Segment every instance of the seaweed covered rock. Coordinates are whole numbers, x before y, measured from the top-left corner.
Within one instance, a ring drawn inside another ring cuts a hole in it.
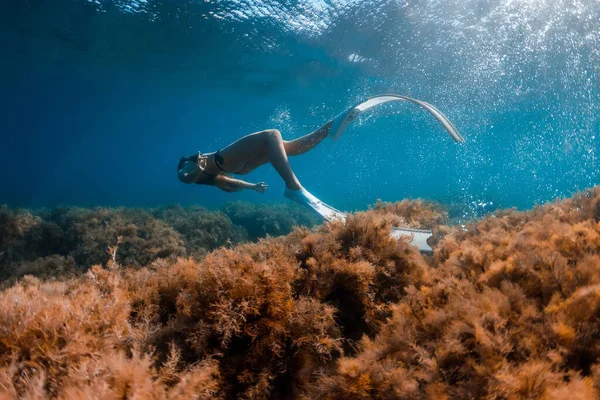
[[[152,214],[157,218],[164,221],[174,229],[179,232],[185,241],[187,250],[190,255],[206,253],[224,245],[233,245],[247,241],[247,233],[245,228],[238,225],[234,225],[229,217],[220,211],[210,211],[202,207],[197,206],[185,207],[177,206],[165,207],[153,210]]]
[[[600,226],[596,220],[600,190],[596,188],[567,200],[539,207],[529,212],[504,211],[461,229],[455,229],[440,242],[436,249],[429,284],[408,288],[408,294],[395,305],[393,315],[375,338],[364,338],[355,357],[341,358],[335,373],[322,377],[316,396],[327,398],[477,398],[596,399],[600,394],[599,333]]]
[[[211,399],[216,394],[218,386],[218,371],[214,362],[208,360],[180,372],[176,384],[165,385],[170,378],[168,362],[160,373],[152,365],[150,358],[137,352],[139,331],[128,322],[131,311],[127,292],[123,290],[121,280],[118,274],[94,266],[82,279],[61,282],[44,283],[32,277],[27,278],[17,285],[0,293],[0,395],[3,399],[32,398],[64,398],[69,399],[92,398],[149,398],[153,399],[178,398],[192,394],[198,398]]]
[[[249,240],[255,241],[268,235],[273,236],[285,235],[291,232],[295,226],[302,226],[311,227],[321,223],[323,221],[311,212],[294,204],[290,205],[286,204],[260,205],[242,202],[234,202],[222,207],[221,211],[228,216],[234,224],[242,226],[246,229]]]
[[[289,236],[287,240],[292,248],[297,247],[295,254],[303,278],[294,282],[296,291],[301,294],[317,298],[321,301],[335,305],[338,310],[337,322],[343,328],[347,340],[358,340],[365,334],[372,335],[378,331],[379,326],[390,314],[390,304],[396,302],[404,296],[406,287],[410,285],[420,285],[428,279],[427,266],[415,247],[410,246],[407,239],[397,240],[392,238],[389,233],[395,220],[394,216],[370,212],[353,214],[345,223],[329,223],[326,228],[312,232],[300,230]]]
[[[391,239],[389,229],[401,218],[408,224],[445,223],[444,214],[419,201],[390,205],[351,216],[345,224],[333,222],[312,229],[298,228],[289,235],[231,247],[221,247],[203,258],[157,259],[140,268],[126,268],[110,262],[108,270],[95,266],[85,275],[50,283],[27,277],[0,293],[0,397],[79,398],[93,394],[110,398],[174,398],[178,397],[262,399],[273,398],[310,399],[472,399],[594,399],[600,396],[600,225],[597,219],[600,189],[594,189],[569,199],[540,207],[528,212],[502,211],[470,225],[453,228],[434,248],[434,256],[426,259],[404,239]]]
[[[36,320],[22,313],[28,302],[7,302],[0,316],[0,325],[8,327],[0,333],[5,347],[0,349],[0,381],[14,397],[36,391],[52,397],[99,392],[128,397],[147,396],[150,391],[167,398],[170,393],[191,393],[200,390],[208,396],[231,398],[297,398],[316,389],[317,371],[332,370],[340,355],[354,353],[355,342],[363,335],[374,336],[391,312],[389,304],[403,298],[407,285],[424,282],[426,265],[416,249],[405,240],[393,240],[389,234],[392,217],[360,212],[345,223],[327,224],[314,231],[301,229],[286,237],[274,238],[234,248],[220,248],[199,262],[189,258],[176,261],[156,260],[145,268],[120,270],[114,263],[109,271],[95,266],[86,275],[62,284],[40,282],[29,277],[2,294],[7,297],[31,298],[53,296],[34,306]],[[53,334],[43,333],[34,353],[28,346],[32,333],[47,330]],[[48,327],[40,326],[51,313],[53,321]],[[82,379],[94,369],[94,380]],[[111,308],[111,313],[97,315],[104,308]],[[71,302],[79,303],[75,310],[68,309]],[[101,330],[106,337],[93,339]],[[102,388],[101,381],[110,382]]]
[[[108,248],[120,241],[120,249],[117,262],[128,265],[145,265],[158,258],[183,256],[187,255],[183,240],[179,234],[164,222],[156,219],[144,211],[135,209],[107,209],[103,208],[89,209],[73,207],[39,211],[36,215],[28,211],[9,209],[3,206],[0,210],[0,281],[31,274],[40,277],[56,277],[62,274],[72,275],[78,271],[84,271],[92,265],[106,263],[109,257],[107,253]]]
[[[6,206],[0,206],[0,262],[8,262],[25,258],[29,248],[32,247],[30,231],[37,229],[42,223],[41,218],[35,216],[27,211],[16,209],[10,209]]]
[[[441,205],[434,202],[429,202],[418,199],[416,200],[404,200],[397,202],[391,203],[378,200],[373,207],[374,211],[379,214],[392,214],[398,217],[397,225],[411,228],[432,229],[448,223],[448,211]]]
[[[302,229],[287,237],[267,240],[233,249],[221,249],[209,255],[199,264],[189,260],[153,270],[132,272],[130,276],[133,308],[137,323],[151,324],[151,335],[143,341],[158,352],[160,361],[167,357],[169,343],[176,345],[187,358],[183,365],[197,362],[208,356],[222,359],[220,372],[229,397],[253,398],[266,396],[295,397],[315,383],[311,371],[333,365],[332,361],[345,351],[352,351],[353,342],[364,334],[374,335],[390,313],[388,302],[400,299],[408,282],[420,282],[426,266],[417,251],[406,242],[392,239],[388,233],[392,223],[378,215],[360,214],[351,217],[346,224],[328,224],[315,232]]]
[[[6,206],[0,207],[0,281],[22,276],[20,271],[28,271],[38,276],[57,276],[64,269],[74,270],[64,262],[54,270],[43,271],[44,258],[55,257],[75,260],[80,271],[84,271],[92,265],[105,263],[108,259],[107,248],[113,246],[120,240],[120,249],[117,262],[126,265],[145,265],[158,258],[192,256],[199,260],[211,251],[222,246],[231,246],[248,241],[249,232],[253,241],[268,235],[276,236],[289,233],[295,225],[313,226],[319,221],[307,212],[291,206],[254,205],[237,203],[224,208],[237,220],[235,224],[223,211],[213,211],[197,206],[188,207],[172,206],[155,209],[59,207],[34,211],[11,209]],[[50,268],[53,263],[46,263]]]
[[[78,275],[81,271],[73,258],[69,256],[65,257],[60,255],[51,255],[53,256],[41,257],[30,261],[26,260],[16,263],[6,265],[4,280],[1,284],[3,287],[7,287],[14,283],[19,278],[29,275],[48,280],[64,279]]]
[[[121,237],[117,262],[126,265],[145,265],[158,258],[187,255],[183,240],[180,234],[165,222],[152,217],[148,212],[138,209],[119,208],[115,209],[98,207],[93,209],[73,207],[69,208],[58,208],[50,212],[41,214],[44,220],[50,221],[59,226],[63,233],[63,254],[72,256],[80,266],[87,267],[92,265],[105,263],[108,259],[107,252],[108,247],[115,245]]]
[[[75,258],[62,252],[64,245],[64,233],[60,227],[54,223],[46,221],[39,216],[35,215],[28,211],[16,209],[10,209],[3,205],[0,209],[0,287],[7,287],[17,279],[26,275],[32,275],[48,279],[72,276],[79,272]]]

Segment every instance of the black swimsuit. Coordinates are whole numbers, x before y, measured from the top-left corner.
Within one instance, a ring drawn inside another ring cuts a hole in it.
[[[244,168],[242,167],[239,171],[235,172],[231,172],[226,170],[221,166],[224,165],[224,160],[220,152],[223,149],[221,149],[216,152],[214,157],[216,166],[222,171],[226,173],[233,174],[237,174]]]
[[[220,153],[221,150],[218,150],[215,154],[214,158],[215,160],[215,164],[222,172],[230,173],[220,166],[224,164],[224,160]]]

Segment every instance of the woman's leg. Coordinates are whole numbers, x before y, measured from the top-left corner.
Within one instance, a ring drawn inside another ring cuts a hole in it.
[[[288,156],[294,156],[302,154],[310,150],[320,143],[324,138],[328,136],[332,122],[330,121],[317,130],[302,137],[289,141],[283,141],[285,151]],[[242,174],[248,173],[256,168],[269,162],[269,157],[266,151],[247,162],[243,169]]]
[[[223,149],[220,152],[225,161],[224,169],[234,172],[247,173],[267,161],[271,163],[285,182],[288,189],[293,190],[298,190],[302,188],[289,163],[285,147],[280,132],[274,129],[270,129],[252,134],[244,137]]]
[[[289,141],[284,141],[284,147],[288,156],[294,156],[302,154],[312,149],[317,145],[325,138],[327,137],[331,126],[333,122],[330,121],[317,130],[302,137]]]
[[[300,190],[302,187],[294,173],[289,163],[283,140],[279,131],[274,129],[265,131],[266,133],[266,139],[267,153],[269,160],[276,170],[286,183],[286,187],[291,190]]]

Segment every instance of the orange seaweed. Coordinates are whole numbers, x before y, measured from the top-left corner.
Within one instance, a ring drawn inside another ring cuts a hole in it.
[[[526,212],[502,211],[462,228],[446,226],[447,214],[421,201],[405,201],[395,205],[377,204],[376,209],[352,215],[345,224],[329,223],[313,229],[299,228],[287,236],[263,239],[256,243],[220,248],[198,260],[191,258],[155,259],[144,267],[129,268],[118,255],[123,246],[113,247],[108,269],[95,265],[85,274],[44,281],[28,276],[0,292],[0,391],[2,398],[185,398],[398,399],[523,399],[594,399],[600,396],[600,189],[595,189]],[[411,226],[434,228],[446,234],[435,247],[433,257],[423,257],[404,239],[391,239],[389,229],[401,219]]]

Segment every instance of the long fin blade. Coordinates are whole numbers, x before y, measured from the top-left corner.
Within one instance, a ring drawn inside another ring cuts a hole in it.
[[[361,113],[378,105],[393,101],[408,101],[418,105],[423,108],[435,117],[442,125],[454,140],[459,143],[463,143],[466,141],[450,120],[440,111],[432,105],[426,102],[406,96],[400,95],[391,94],[387,95],[381,95],[372,97],[354,106],[354,109],[357,109]]]

